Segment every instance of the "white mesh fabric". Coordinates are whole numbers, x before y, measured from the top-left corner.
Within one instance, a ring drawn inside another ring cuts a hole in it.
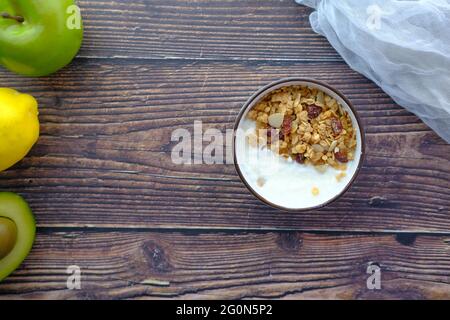
[[[314,31],[326,37],[351,68],[371,79],[378,85],[400,105],[418,116],[448,142],[450,142],[450,0],[296,0],[300,4],[307,5],[316,9],[310,16],[310,21]]]

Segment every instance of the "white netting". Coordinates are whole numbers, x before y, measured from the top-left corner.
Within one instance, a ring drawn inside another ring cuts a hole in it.
[[[295,0],[300,3],[317,9],[310,15],[310,22],[314,31],[326,37],[332,45],[352,68],[369,78],[377,84],[399,104],[418,116],[448,142],[450,142],[450,0]]]

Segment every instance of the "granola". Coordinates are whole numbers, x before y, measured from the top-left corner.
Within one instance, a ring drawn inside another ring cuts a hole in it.
[[[312,195],[314,196],[318,196],[320,192],[318,188],[317,187],[313,187],[311,191]]]
[[[336,100],[318,89],[305,86],[288,86],[276,90],[268,94],[249,111],[248,117],[256,122],[256,135],[254,139],[286,158],[290,158],[301,164],[311,164],[322,169],[328,165],[339,170],[345,170],[347,162],[353,160],[356,146],[356,133],[349,115]]]

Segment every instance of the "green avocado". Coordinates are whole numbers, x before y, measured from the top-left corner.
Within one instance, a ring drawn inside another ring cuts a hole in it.
[[[24,199],[20,196],[14,193],[6,192],[0,192],[0,282],[10,274],[20,265],[30,252],[34,241],[36,230],[34,217],[30,208]]]
[[[15,244],[17,237],[17,228],[14,222],[11,220],[7,218],[0,217],[0,260],[4,257],[11,251]]]

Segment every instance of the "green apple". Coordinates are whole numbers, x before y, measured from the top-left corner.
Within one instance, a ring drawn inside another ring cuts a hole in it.
[[[30,208],[24,199],[20,196],[16,194],[8,192],[0,192],[0,281],[5,278],[19,266],[29,253],[33,244],[36,230],[34,217]]]
[[[74,0],[0,0],[0,63],[11,71],[28,76],[45,76],[57,71],[71,62],[80,49],[83,37],[83,27],[80,12]]]

